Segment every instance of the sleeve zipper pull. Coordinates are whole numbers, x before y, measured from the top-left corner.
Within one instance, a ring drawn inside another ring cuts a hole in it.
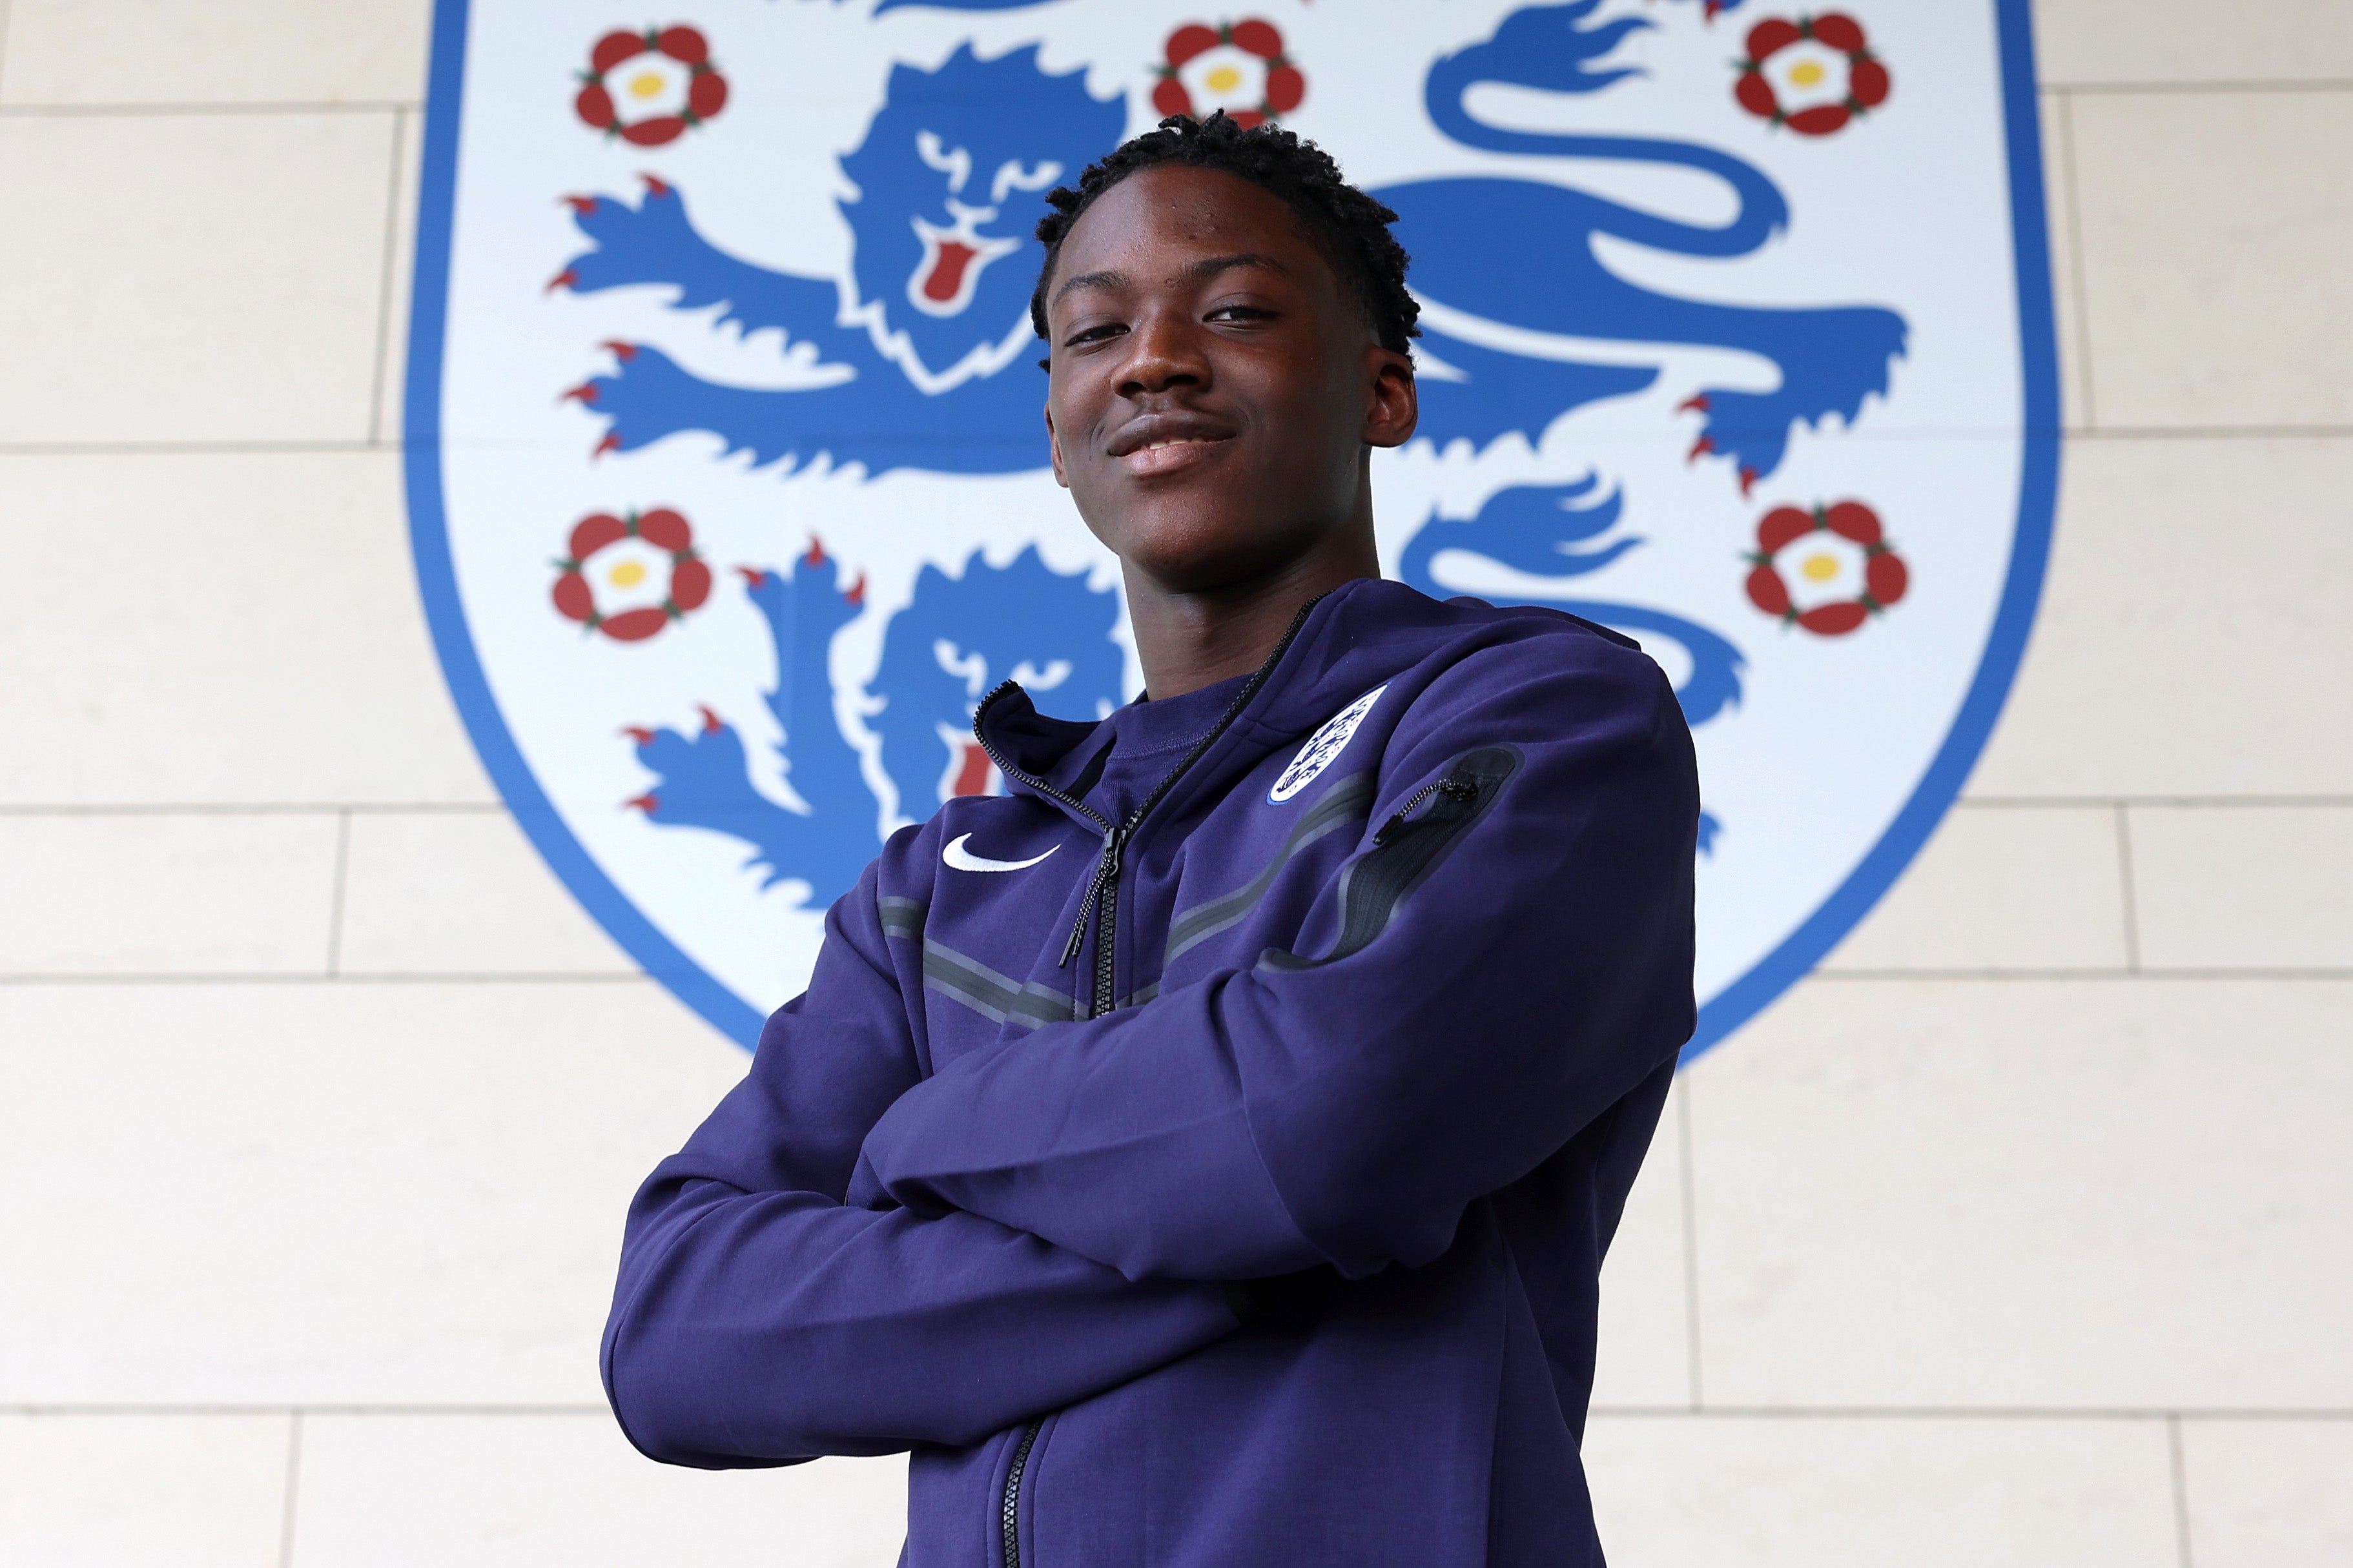
[[[1427,785],[1411,795],[1374,835],[1373,843],[1376,848],[1385,845],[1396,830],[1406,824],[1408,817],[1420,803],[1434,794],[1450,802],[1461,803],[1475,799],[1478,793],[1478,785],[1471,781],[1451,776]]]

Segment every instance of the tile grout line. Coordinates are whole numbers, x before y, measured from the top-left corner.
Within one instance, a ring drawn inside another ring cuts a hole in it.
[[[369,445],[379,446],[383,439],[384,392],[392,309],[392,299],[400,227],[401,197],[404,174],[406,109],[394,110],[389,179],[385,215],[385,228],[381,264],[378,318],[370,394]]]
[[[340,976],[341,956],[351,833],[351,813],[346,810],[338,812],[335,852],[332,882],[329,937],[327,950],[325,973],[331,979]]]
[[[1805,1421],[1851,1420],[2026,1421],[2181,1423],[2220,1421],[2281,1425],[2353,1426],[2353,1407],[1970,1405],[1718,1405],[1696,1413],[1679,1404],[1622,1405],[1601,1403],[1591,1407],[1596,1415],[1613,1418]],[[78,1401],[0,1401],[0,1418],[153,1418],[289,1415],[336,1418],[446,1418],[462,1416],[528,1418],[609,1417],[609,1406],[597,1402],[395,1402]]]
[[[165,803],[0,803],[0,817],[211,816],[319,816],[338,813],[381,816],[506,816],[507,808],[500,802],[331,803],[327,802],[173,802]]]
[[[2186,425],[2178,426],[2115,426],[2068,431],[2073,437],[2090,440],[2183,440],[2335,438],[2353,433],[2353,428],[2341,425],[2285,425],[2205,426]]]
[[[153,802],[90,802],[47,801],[0,802],[0,817],[207,816],[300,816],[347,812],[355,816],[487,816],[506,814],[508,808],[500,801],[222,801],[186,800]],[[2340,809],[2353,807],[2353,795],[1969,795],[1954,803],[1958,811],[2050,810],[2110,810],[2119,806],[2169,809],[2211,810]]]
[[[0,105],[0,119],[172,118],[371,114],[393,110],[414,112],[422,110],[421,101],[393,100],[251,102],[164,102],[63,103]]]
[[[0,972],[0,991],[45,987],[215,986],[220,985],[324,986],[347,989],[368,985],[604,985],[651,984],[650,977],[639,969],[467,972],[461,971],[353,971],[334,973],[248,971],[126,972],[84,971],[62,973]]]
[[[2338,982],[2353,978],[2353,967],[2250,966],[2234,968],[2162,967],[2130,970],[2120,968],[1820,968],[1807,973],[1805,981],[1878,983],[1895,982],[2116,982],[2120,983]]]
[[[2096,432],[2098,426],[2088,302],[2081,217],[2080,175],[2076,158],[2072,95],[2065,89],[2057,92],[2062,160],[2066,184],[2065,195],[2070,277],[2066,284],[2073,298],[2075,347],[2080,370],[2078,383],[2084,407],[2083,424],[2086,434]]]
[[[2179,1412],[2168,1412],[2165,1418],[2179,1568],[2194,1568],[2187,1496],[2186,1466]]]
[[[300,1479],[300,1459],[304,1415],[303,1409],[297,1407],[289,1411],[289,1434],[280,1524],[279,1568],[290,1568],[293,1561],[297,1511],[297,1497]]]
[[[5,92],[7,33],[9,22],[9,0],[0,0],[0,100],[5,100]]]
[[[258,985],[304,986],[515,984],[539,985],[652,984],[644,971],[631,968],[594,970],[411,971],[343,970],[332,975],[315,972],[253,971],[144,971],[0,972],[0,990],[30,987],[179,985]],[[1890,969],[1817,970],[1805,977],[1805,984],[1942,984],[2124,983],[2145,984],[2263,983],[2278,984],[2340,984],[2353,979],[2353,968],[2254,968],[2235,969],[2145,969],[2133,973],[2120,969]]]
[[[2095,96],[2263,94],[2268,93],[2341,93],[2353,91],[2353,79],[2326,79],[2302,81],[2284,79],[2259,79],[2238,81],[2119,82],[2043,83],[2044,90],[2083,93]]]
[[[1687,1386],[1690,1410],[1696,1413],[1703,1408],[1703,1394],[1696,1226],[1695,1166],[1691,1127],[1690,1102],[1691,1091],[1688,1073],[1678,1070],[1672,1087],[1676,1108],[1679,1178],[1686,1325]]]
[[[2335,808],[2353,806],[2353,795],[1995,795],[1966,796],[1955,803],[1956,809],[2108,808],[2114,806],[2185,809],[2212,808],[2224,809]]]
[[[154,1402],[88,1403],[64,1402],[0,1404],[0,1418],[119,1418],[127,1419],[238,1417],[275,1415],[339,1418],[404,1418],[499,1417],[543,1418],[609,1417],[610,1406],[600,1403],[346,1403],[329,1402],[256,1403],[195,1401],[184,1403]]]
[[[2136,1423],[2200,1420],[2276,1423],[2288,1426],[2313,1423],[2338,1426],[2353,1424],[2353,1410],[2332,1407],[2322,1409],[2164,1408],[2135,1406],[1946,1405],[1717,1405],[1698,1413],[1676,1405],[1637,1405],[1596,1404],[1590,1407],[1594,1415],[1616,1419],[1746,1421],[2024,1421]]]
[[[2120,801],[2114,808],[2123,916],[2126,972],[2137,975],[2142,973],[2140,937],[2137,925],[2137,885],[2129,825],[2129,806]]]
[[[113,457],[127,456],[283,455],[369,453],[382,449],[363,439],[276,439],[178,441],[69,441],[0,442],[0,457]]]

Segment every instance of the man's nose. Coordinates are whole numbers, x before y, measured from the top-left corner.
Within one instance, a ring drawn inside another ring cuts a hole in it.
[[[1210,376],[1209,366],[1196,326],[1181,312],[1150,313],[1130,331],[1128,358],[1119,389],[1122,396],[1151,395],[1181,385],[1207,385]]]

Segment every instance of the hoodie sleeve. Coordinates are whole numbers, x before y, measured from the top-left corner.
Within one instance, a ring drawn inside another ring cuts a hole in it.
[[[637,1194],[628,1218],[615,1302],[603,1341],[602,1371],[609,1402],[632,1442],[655,1459],[705,1468],[779,1464],[825,1454],[882,1454],[925,1443],[963,1446],[1107,1389],[1230,1332],[1239,1321],[1218,1287],[1171,1281],[1132,1283],[1112,1268],[978,1215],[846,1207],[842,1197],[860,1141],[882,1110],[920,1077],[916,1049],[878,920],[873,868],[833,909],[809,990],[770,1018],[749,1071],[679,1153],[660,1164]]]
[[[1524,1176],[1666,1062],[1693,1030],[1693,864],[1698,801],[1691,739],[1668,682],[1646,658],[1592,637],[1579,658],[1551,638],[1475,653],[1425,688],[1388,740],[1371,829],[1304,922],[1301,954],[1276,952],[1096,1021],[1053,1026],[958,1064],[900,1099],[868,1136],[851,1195],[895,1200],[914,1213],[983,1215],[1142,1279],[1250,1279],[1328,1264],[1350,1278],[1433,1260],[1450,1247],[1465,1206]]]

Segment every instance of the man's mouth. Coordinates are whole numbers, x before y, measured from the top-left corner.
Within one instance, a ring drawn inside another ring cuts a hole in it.
[[[1207,457],[1214,447],[1234,437],[1234,429],[1220,421],[1190,410],[1143,415],[1120,430],[1109,443],[1108,455],[1119,460],[1133,475],[1164,473],[1186,467]]]
[[[1130,473],[1138,476],[1162,474],[1187,468],[1208,458],[1220,443],[1203,439],[1186,439],[1155,442],[1126,455],[1122,461]]]

